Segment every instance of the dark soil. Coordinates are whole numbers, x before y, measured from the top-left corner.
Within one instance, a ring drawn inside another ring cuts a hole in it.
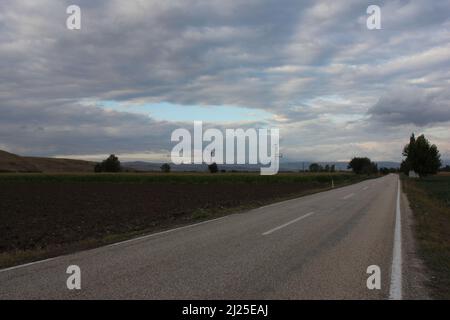
[[[328,187],[328,185],[316,182],[302,183],[240,184],[221,183],[207,184],[188,184],[150,183],[146,184],[95,182],[88,183],[42,182],[36,183],[13,182],[0,185],[0,252],[40,249],[55,246],[63,247],[86,239],[101,239],[108,235],[123,234],[156,229],[186,223],[229,208],[250,207],[264,204],[277,199],[298,195]],[[203,216],[198,214],[199,210],[208,214]]]

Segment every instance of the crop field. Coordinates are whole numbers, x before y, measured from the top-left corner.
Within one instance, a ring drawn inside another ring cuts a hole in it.
[[[344,181],[349,182],[359,180],[362,178],[349,173],[281,173],[270,176],[263,176],[256,172],[252,173],[219,173],[215,174],[191,172],[175,172],[170,174],[162,173],[61,173],[53,173],[49,174],[43,173],[6,173],[0,174],[0,183],[21,182],[25,182],[29,183],[36,182],[40,183],[45,182],[100,182],[123,183],[184,183],[193,184],[216,183],[262,183],[285,182],[331,182],[331,178],[336,182]]]
[[[419,246],[419,252],[432,274],[428,284],[434,298],[443,299],[450,299],[450,201],[450,174],[440,174],[420,179],[403,179],[403,187],[408,196],[409,201],[415,217],[415,230]]]
[[[261,176],[255,173],[242,173],[210,174],[188,173],[152,174],[123,173],[119,174],[0,174],[0,266],[4,267],[10,265],[89,248],[129,238],[143,233],[161,230],[252,208],[272,202],[330,189],[332,179],[336,187],[360,181],[368,177],[346,173],[324,174],[309,174],[289,173],[272,176]]]

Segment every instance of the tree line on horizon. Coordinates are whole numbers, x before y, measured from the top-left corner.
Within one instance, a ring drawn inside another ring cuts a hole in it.
[[[439,151],[436,145],[430,143],[423,134],[416,138],[413,132],[410,138],[409,143],[404,146],[402,154],[405,159],[402,160],[399,171],[408,176],[412,171],[421,177],[438,173],[442,165]],[[378,169],[377,164],[372,162],[368,157],[361,158],[355,157],[349,163],[348,168],[353,170],[357,174],[366,174],[379,173],[386,174],[393,171],[386,168]],[[446,167],[441,169],[441,171],[450,171],[450,166],[447,165]]]
[[[436,174],[439,170],[450,172],[450,165],[441,168],[442,164],[439,151],[436,145],[430,143],[423,134],[416,138],[413,132],[410,138],[409,143],[404,146],[402,154],[405,158],[401,163],[399,171],[403,173],[407,175],[412,171],[416,173],[421,177],[432,174]],[[356,174],[366,174],[370,175],[379,173],[386,174],[398,171],[397,169],[381,168],[379,169],[377,163],[373,162],[367,157],[353,157],[346,168],[351,169]],[[122,172],[123,168],[117,156],[111,154],[108,158],[95,165],[94,172]],[[336,172],[335,164],[331,165],[327,164],[323,166],[317,163],[311,163],[309,167],[309,172]],[[208,169],[210,173],[215,173],[219,172],[219,168],[216,163],[208,164]],[[168,173],[171,171],[171,167],[168,163],[164,163],[160,168],[162,172]],[[222,173],[226,170],[220,170]]]

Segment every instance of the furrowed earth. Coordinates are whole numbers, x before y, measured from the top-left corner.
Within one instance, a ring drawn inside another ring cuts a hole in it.
[[[108,175],[82,174],[78,175],[6,174],[0,176],[0,266],[3,267],[93,247],[129,238],[141,234],[187,224],[263,205],[268,203],[329,189],[333,178],[336,186],[357,182],[368,177],[360,177],[350,174],[310,174],[283,174],[271,177],[263,177],[256,174],[219,174],[215,175],[201,174],[112,174]]]

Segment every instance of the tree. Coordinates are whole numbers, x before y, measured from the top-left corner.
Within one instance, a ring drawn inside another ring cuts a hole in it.
[[[413,162],[415,158],[415,143],[416,141],[414,133],[412,133],[409,144],[405,145],[403,149],[402,156],[406,157],[402,162],[400,167],[401,171],[408,175],[410,170],[413,170]]]
[[[425,176],[429,174],[436,174],[442,164],[440,158],[440,154],[435,144],[431,145],[424,135],[420,135],[416,139],[413,133],[410,138],[410,142],[404,148],[402,153],[405,158],[401,164],[401,169],[405,174],[409,174],[409,171],[413,170],[414,171],[421,176]]]
[[[208,169],[210,172],[211,173],[217,173],[219,169],[218,168],[217,164],[215,162],[213,163],[209,165],[208,164]]]
[[[102,162],[95,165],[94,170],[96,172],[119,172],[122,170],[120,162],[117,157],[113,154],[111,154],[108,158],[102,161]]]
[[[102,170],[101,164],[100,163],[96,163],[94,167],[94,172],[101,172]]]
[[[372,162],[369,158],[365,157],[355,157],[349,162],[348,167],[348,169],[352,169],[354,173],[359,174],[369,174],[376,173],[378,172],[378,168],[377,164]]]
[[[167,173],[169,173],[171,170],[171,168],[169,164],[168,163],[164,163],[161,167],[161,171]]]
[[[368,170],[364,173],[371,174],[377,174],[379,172],[378,168],[378,164],[374,162],[371,162],[371,166],[367,169],[365,170]]]
[[[310,163],[309,170],[309,171],[314,172],[318,172],[322,171],[323,167],[316,163],[312,163],[311,165]]]

